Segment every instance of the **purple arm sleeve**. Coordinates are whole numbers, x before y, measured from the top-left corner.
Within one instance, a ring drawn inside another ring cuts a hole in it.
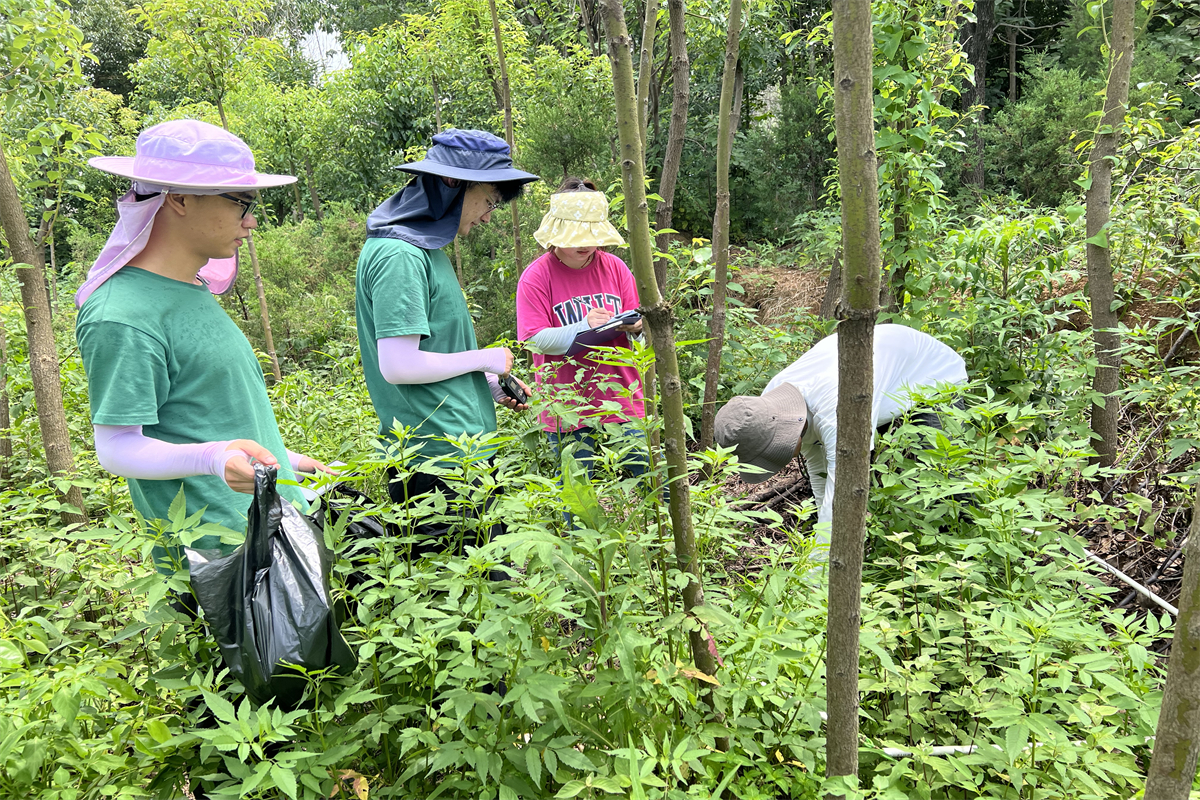
[[[174,444],[144,436],[141,425],[123,426],[94,425],[94,430],[97,458],[103,468],[118,476],[143,480],[167,480],[202,475],[214,475],[224,480],[225,466],[230,458],[246,455],[241,450],[226,450],[230,441],[187,444]]]
[[[503,391],[499,385],[499,380],[497,375],[489,373],[485,376],[488,382],[490,391],[496,403],[500,403],[509,398]]]
[[[499,374],[505,372],[506,362],[504,350],[500,348],[492,348],[445,354],[419,351],[419,335],[381,338],[377,341],[380,372],[388,383],[403,385],[433,383],[471,372],[480,371]]]

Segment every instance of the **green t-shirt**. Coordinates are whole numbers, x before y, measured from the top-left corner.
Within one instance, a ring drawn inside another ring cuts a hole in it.
[[[251,438],[270,450],[279,462],[279,478],[295,480],[268,396],[262,370],[248,341],[205,286],[185,283],[130,266],[120,269],[89,297],[77,315],[76,334],[88,379],[92,424],[116,426],[141,425],[145,436],[171,443],[197,443]],[[199,476],[170,480],[127,479],[134,506],[145,518],[164,519],[182,485],[189,515],[206,508],[202,521],[244,531],[251,495],[233,491],[218,476]],[[198,549],[234,549],[207,535],[192,545]],[[298,486],[279,486],[284,498],[304,503]]]
[[[368,238],[358,261],[356,299],[358,334],[364,372],[370,396],[381,423],[380,436],[395,441],[392,432],[396,422],[417,429],[417,436],[454,436],[492,432],[497,428],[494,402],[484,373],[476,371],[430,384],[396,385],[388,383],[380,373],[377,339],[418,334],[422,352],[453,353],[478,349],[468,306],[449,260],[441,250],[424,250],[397,238]],[[452,444],[431,439],[426,441],[421,453],[429,458],[454,451]]]

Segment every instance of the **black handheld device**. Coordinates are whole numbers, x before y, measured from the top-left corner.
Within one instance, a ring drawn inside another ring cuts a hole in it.
[[[519,404],[526,404],[528,396],[518,382],[510,375],[504,375],[499,378],[498,382],[501,389],[506,396],[514,400]]]

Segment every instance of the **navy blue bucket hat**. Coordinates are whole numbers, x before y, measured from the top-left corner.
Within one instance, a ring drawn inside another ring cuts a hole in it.
[[[476,130],[448,129],[433,136],[433,144],[423,160],[401,165],[395,169],[415,174],[428,174],[468,181],[487,183],[515,182],[526,183],[539,180],[538,176],[514,168],[508,144],[502,139],[488,132]]]

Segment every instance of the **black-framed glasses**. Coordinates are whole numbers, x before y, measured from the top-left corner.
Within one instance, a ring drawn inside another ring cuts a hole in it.
[[[233,201],[242,207],[241,219],[243,219],[255,209],[259,202],[259,197],[254,197],[249,199],[232,194],[226,193],[222,193],[217,196]]]

